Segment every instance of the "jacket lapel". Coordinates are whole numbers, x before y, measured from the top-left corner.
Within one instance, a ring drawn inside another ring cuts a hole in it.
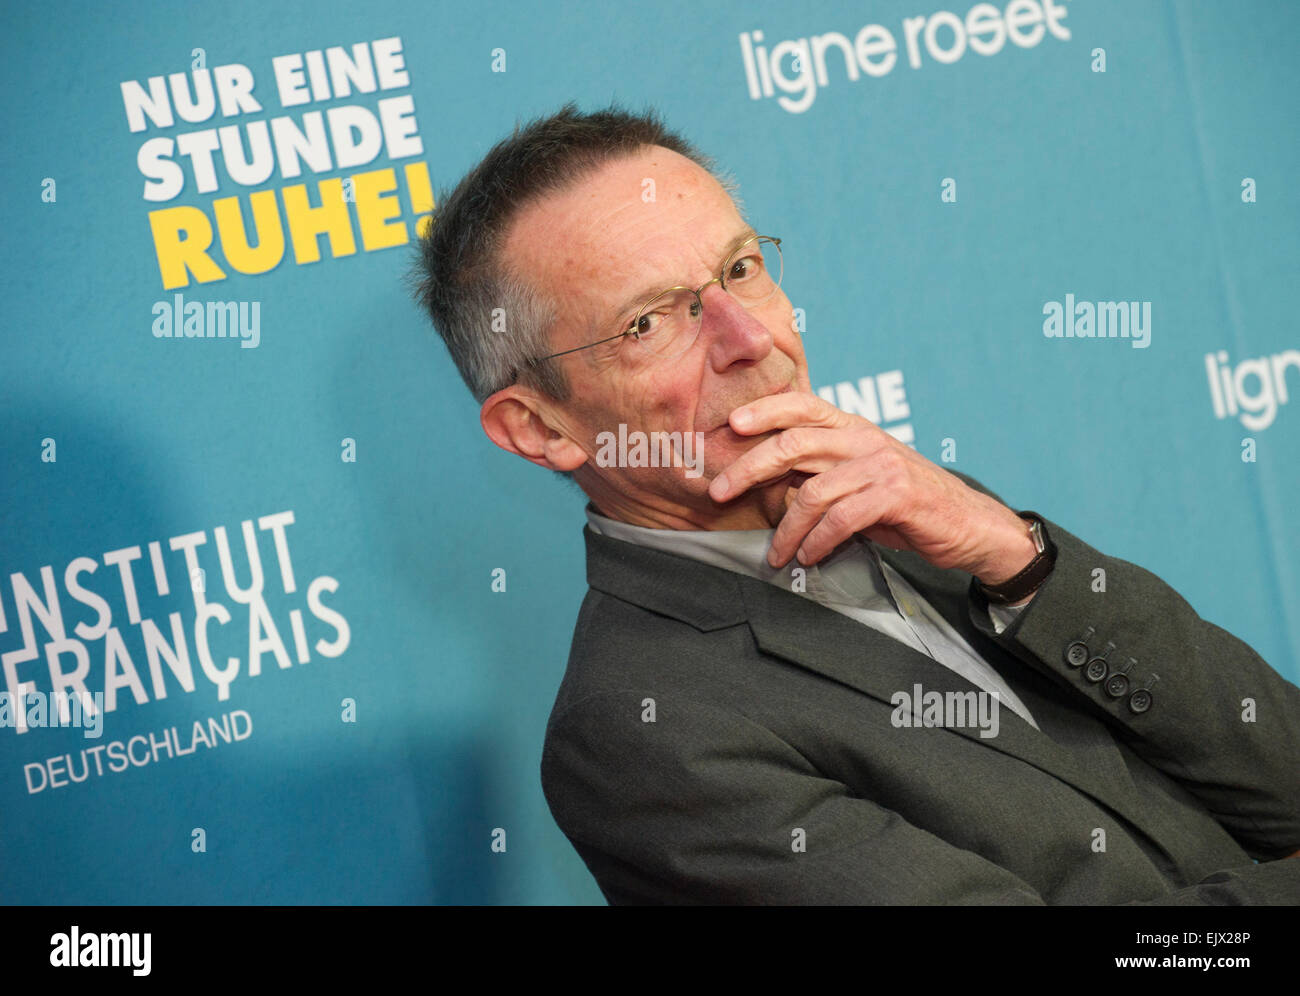
[[[1043,731],[1068,754],[1075,767],[1078,787],[1093,786],[1091,793],[1142,826],[1138,815],[1142,810],[1140,798],[1110,729],[1099,712],[1096,717],[1084,711],[1086,707],[1072,690],[1063,692],[1058,684],[1044,675],[1038,662],[1020,659],[1012,638],[998,635],[988,617],[985,601],[972,597],[973,579],[965,572],[936,568],[914,553],[878,548],[882,558],[907,579],[962,636],[983,659],[996,669],[1023,699]],[[1018,722],[1016,728],[1038,736],[1026,723]]]
[[[592,588],[707,631],[746,623],[761,650],[890,705],[895,694],[920,684],[925,691],[981,691],[964,678],[913,648],[809,599],[744,575],[584,530],[588,556],[588,583]],[[1014,681],[1013,674],[1027,665],[1010,661],[1007,650],[973,624],[968,592],[970,579],[964,572],[934,568],[917,555],[880,548],[881,557],[902,574],[1005,678],[1025,700],[1043,731],[1036,730],[1010,709],[1000,709],[998,736],[982,739],[978,727],[948,728],[949,732],[1024,761],[1084,792],[1154,837],[1115,744],[1103,724],[1060,702],[1058,696],[1035,693],[1023,678]]]
[[[891,705],[898,691],[912,695],[915,684],[925,691],[954,692],[982,691],[960,675],[915,649],[841,614],[769,584],[757,582],[740,586],[750,625],[759,648]],[[1024,761],[1112,805],[1111,795],[1075,763],[1069,752],[1047,734],[1036,730],[1007,707],[1000,708],[997,737],[981,737],[977,726],[951,727],[948,731]],[[1035,701],[1027,703],[1040,724]]]

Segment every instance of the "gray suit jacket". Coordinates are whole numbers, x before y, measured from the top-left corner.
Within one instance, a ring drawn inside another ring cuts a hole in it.
[[[611,903],[1107,904],[1112,903],[1300,903],[1300,859],[1276,860],[1300,848],[1300,693],[1239,639],[1200,618],[1174,590],[1140,566],[1106,556],[1047,519],[1059,555],[1053,572],[1015,622],[998,636],[969,573],[932,567],[917,555],[880,548],[880,554],[940,611],[1025,701],[1042,732],[1003,707],[998,736],[985,739],[977,728],[901,728],[891,723],[899,691],[977,691],[973,685],[922,653],[792,592],[725,570],[586,531],[589,589],[576,626],[569,663],[548,723],[540,774],[550,810]],[[1088,631],[1089,658],[1113,643],[1108,662],[1126,665],[1133,690],[1157,676],[1147,711],[1136,713],[1068,663],[1064,651]],[[1094,569],[1105,569],[1105,593],[1093,591]],[[1254,702],[1254,722],[1243,721],[1247,699]]]

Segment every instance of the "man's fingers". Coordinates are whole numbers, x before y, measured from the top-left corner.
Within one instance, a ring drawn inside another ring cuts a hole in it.
[[[709,488],[710,497],[717,502],[725,502],[759,484],[776,480],[795,469],[812,475],[829,469],[850,454],[831,447],[840,439],[832,429],[796,427],[784,431],[763,441],[737,459],[712,481]]]
[[[750,435],[800,425],[834,427],[847,424],[848,415],[815,394],[798,391],[790,391],[782,394],[769,395],[738,407],[729,415],[729,425],[739,434]]]
[[[803,539],[797,550],[797,558],[802,565],[816,564],[843,542],[861,529],[875,522],[880,512],[880,496],[870,492],[858,492],[849,495],[830,506],[826,513]]]
[[[863,490],[865,483],[868,487],[868,469],[859,460],[852,460],[811,478],[802,485],[776,528],[768,561],[777,567],[790,561],[808,534],[820,521],[830,506],[854,492]]]

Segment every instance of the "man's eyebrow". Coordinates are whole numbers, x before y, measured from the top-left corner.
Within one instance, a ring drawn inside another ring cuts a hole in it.
[[[641,307],[649,301],[652,295],[664,290],[665,286],[656,284],[645,288],[631,296],[610,315],[607,322],[603,322],[592,332],[599,334],[607,327],[611,327],[633,309]],[[757,231],[751,226],[747,226],[731,240],[717,256],[719,268],[730,255],[744,243],[758,235]]]

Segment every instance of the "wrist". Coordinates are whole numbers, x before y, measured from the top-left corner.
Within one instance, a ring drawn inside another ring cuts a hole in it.
[[[1026,521],[1008,509],[1009,519],[1000,524],[996,548],[986,556],[982,565],[973,574],[980,583],[990,588],[1006,583],[1026,568],[1038,554],[1038,549],[1028,530]]]
[[[1046,530],[1046,523],[1038,514],[1030,511],[1023,511],[1018,513],[1012,513],[1020,524],[1018,536],[1005,541],[989,561],[982,574],[976,574],[975,579],[984,597],[993,605],[1024,605],[1054,570],[1057,549]]]

